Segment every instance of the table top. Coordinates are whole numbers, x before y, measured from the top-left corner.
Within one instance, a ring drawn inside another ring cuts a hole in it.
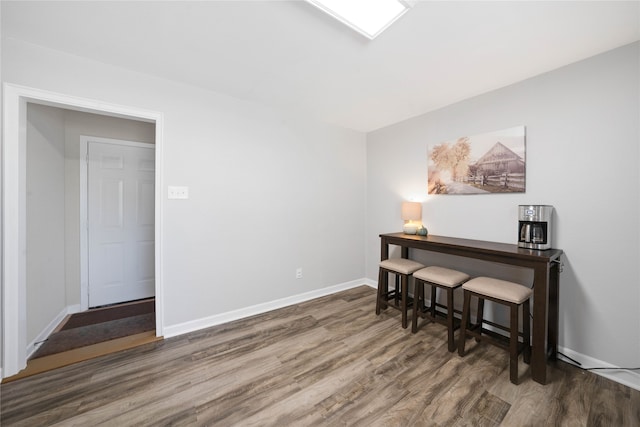
[[[462,256],[477,255],[480,257],[493,256],[506,257],[537,262],[550,262],[559,259],[563,252],[561,249],[538,250],[522,248],[515,244],[511,244],[443,236],[431,235],[426,236],[410,235],[400,232],[398,233],[389,233],[380,235],[382,241],[391,244],[441,252],[464,255]]]

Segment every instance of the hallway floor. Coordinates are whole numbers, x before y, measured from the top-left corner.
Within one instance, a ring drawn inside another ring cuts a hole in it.
[[[25,369],[14,376],[4,379],[3,382],[7,382],[44,372],[64,366],[131,348],[162,339],[155,336],[155,300],[154,298],[101,308],[93,309],[68,316],[30,358]]]

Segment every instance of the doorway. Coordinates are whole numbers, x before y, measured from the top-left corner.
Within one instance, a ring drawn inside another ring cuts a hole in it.
[[[81,304],[82,310],[149,298],[155,295],[154,237],[155,173],[155,144],[104,138],[82,136],[80,142],[80,244]]]
[[[2,376],[6,378],[17,373],[26,366],[27,355],[26,240],[26,121],[27,103],[41,104],[76,111],[88,112],[109,117],[117,117],[152,123],[155,128],[156,139],[154,185],[155,206],[153,212],[155,225],[154,232],[155,243],[153,252],[155,284],[155,337],[161,337],[163,328],[162,296],[162,278],[159,260],[162,240],[162,200],[160,196],[161,189],[162,141],[162,117],[160,113],[115,105],[100,101],[80,98],[5,83],[4,90],[4,105],[5,119],[4,126],[3,181],[3,217],[2,238],[4,247],[3,254],[4,267],[3,272],[3,306],[2,339],[3,367]]]

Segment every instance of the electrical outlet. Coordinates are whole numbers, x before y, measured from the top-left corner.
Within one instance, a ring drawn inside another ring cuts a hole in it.
[[[301,279],[303,277],[302,268],[300,267],[296,269],[296,279]]]

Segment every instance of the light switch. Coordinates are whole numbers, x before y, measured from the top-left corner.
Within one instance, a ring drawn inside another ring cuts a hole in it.
[[[184,186],[169,186],[168,189],[168,199],[188,199],[189,195],[188,194],[188,187]]]

